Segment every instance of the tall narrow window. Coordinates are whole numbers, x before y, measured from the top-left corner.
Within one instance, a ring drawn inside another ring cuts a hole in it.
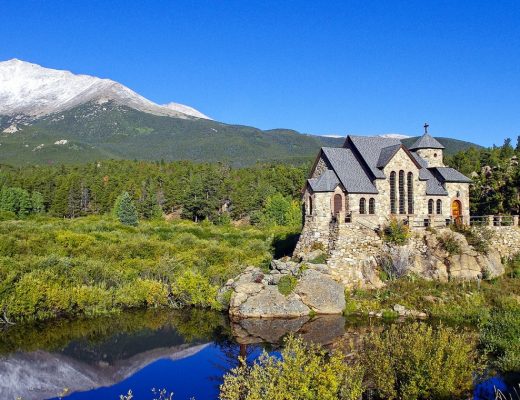
[[[434,202],[431,198],[428,202],[428,214],[431,215],[434,213]]]
[[[413,182],[413,174],[412,172],[408,172],[407,177],[407,190],[408,210],[408,214],[414,214],[414,203]]]
[[[374,198],[370,198],[369,201],[369,214],[375,214],[375,200]]]
[[[361,197],[359,205],[359,210],[360,214],[366,214],[366,199]]]
[[[437,214],[442,214],[442,202],[439,198],[436,203],[436,210]]]
[[[391,214],[395,214],[397,213],[396,204],[396,172],[392,171],[390,175],[390,204]]]
[[[312,215],[313,209],[312,197],[309,197],[308,200],[309,200],[308,203],[309,204],[308,209],[308,215]]]
[[[343,203],[342,200],[342,196],[339,194],[335,194],[333,200],[334,198],[333,204],[334,202],[334,215],[335,215],[339,214],[342,210]]]
[[[398,181],[399,187],[399,212],[400,214],[404,214],[406,213],[405,206],[405,174],[403,170],[400,170],[399,173],[399,183]]]

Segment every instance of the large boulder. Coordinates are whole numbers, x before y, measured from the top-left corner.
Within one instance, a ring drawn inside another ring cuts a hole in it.
[[[302,301],[315,312],[319,314],[341,314],[346,305],[344,291],[344,286],[334,280],[329,276],[312,269],[304,271],[295,289],[295,293],[299,295]]]
[[[292,294],[285,296],[280,293],[277,286],[271,285],[267,285],[259,292],[248,297],[241,304],[237,305],[232,296],[232,302],[234,307],[230,308],[230,315],[242,318],[249,318],[253,317],[258,318],[297,317],[304,316],[309,314],[310,310],[302,301],[298,295]]]

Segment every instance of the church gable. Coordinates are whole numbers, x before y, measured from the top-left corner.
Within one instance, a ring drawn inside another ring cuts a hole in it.
[[[394,153],[386,162],[382,169],[387,179],[391,171],[398,171],[403,170],[407,172],[413,172],[417,175],[419,175],[419,170],[421,169],[421,165],[417,161],[411,154],[411,153],[402,146],[400,146]]]

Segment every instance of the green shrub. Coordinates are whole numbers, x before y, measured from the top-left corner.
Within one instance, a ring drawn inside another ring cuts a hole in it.
[[[388,226],[384,227],[382,231],[382,237],[384,241],[394,244],[399,245],[403,245],[407,243],[410,236],[410,231],[409,226],[402,221],[395,218],[392,218]]]
[[[366,371],[366,378],[373,384],[378,396],[385,399],[401,399],[405,400],[463,398],[472,387],[475,374],[480,371],[476,354],[475,339],[469,335],[441,326],[435,329],[425,324],[416,323],[408,325],[392,325],[382,333],[372,333],[364,341],[364,349],[360,356]]]
[[[305,400],[309,399],[330,400],[358,400],[363,393],[362,384],[362,369],[357,365],[348,364],[341,353],[335,351],[330,355],[320,347],[316,345],[306,346],[301,339],[290,337],[285,341],[285,346],[281,353],[281,359],[264,353],[249,367],[243,359],[239,367],[233,369],[224,376],[224,382],[220,389],[220,400],[258,400],[262,399],[279,400]]]
[[[503,372],[514,371],[520,371],[520,305],[516,299],[511,298],[508,305],[503,306],[503,308],[495,310],[492,314],[490,319],[481,325],[481,342],[484,348],[494,356],[493,361],[494,366]]]
[[[454,235],[450,233],[443,234],[445,235],[439,237],[439,242],[442,248],[451,255],[461,254],[461,247],[459,242],[455,237]]]
[[[453,230],[460,233],[464,235],[469,245],[470,245],[478,252],[483,254],[487,254],[490,249],[490,244],[492,243],[494,236],[494,232],[490,229],[486,227],[481,227],[471,226],[465,225],[455,224],[450,226]]]
[[[327,260],[327,256],[324,252],[313,259],[308,261],[309,263],[316,264],[326,264]]]
[[[217,300],[218,287],[210,284],[207,278],[198,273],[190,271],[185,271],[176,279],[172,285],[171,293],[173,304],[176,307],[194,306],[195,307],[207,307],[218,310],[222,307],[220,303]]]
[[[290,230],[286,228],[266,228],[262,230],[250,227],[216,226],[211,223],[199,224],[187,221],[144,221],[137,227],[123,225],[111,218],[90,216],[69,220],[40,217],[0,223],[0,311],[5,307],[8,318],[14,322],[22,320],[42,320],[57,317],[92,316],[113,313],[126,309],[165,307],[200,307],[221,309],[222,305],[217,300],[218,289],[228,279],[240,273],[245,265],[264,266],[271,257],[271,244],[273,236]]]
[[[278,284],[278,288],[279,292],[285,296],[286,296],[292,293],[295,288],[297,284],[297,278],[291,275],[283,275],[280,279],[279,283]]]

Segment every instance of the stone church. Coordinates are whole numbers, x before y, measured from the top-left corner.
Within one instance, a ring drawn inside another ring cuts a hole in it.
[[[469,223],[469,185],[471,180],[455,169],[445,166],[443,162],[443,154],[444,146],[430,135],[425,124],[425,134],[409,147],[404,146],[399,139],[384,137],[347,136],[342,148],[321,148],[312,168],[310,176],[306,183],[303,194],[304,206],[304,226],[299,246],[300,250],[313,244],[320,243],[327,249],[331,229],[337,229],[338,225],[357,225],[374,230],[386,226],[393,217],[402,220],[412,228],[437,227],[445,226],[454,220]]]

